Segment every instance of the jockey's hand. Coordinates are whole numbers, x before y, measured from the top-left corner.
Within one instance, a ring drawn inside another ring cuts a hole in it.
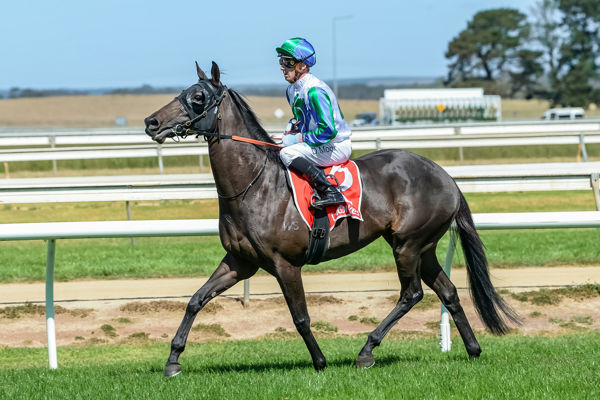
[[[302,142],[302,134],[298,132],[294,132],[290,131],[291,132],[284,132],[284,134],[282,138],[282,145],[285,146],[289,146],[298,143]]]
[[[291,119],[290,119],[286,126],[284,133],[284,135],[290,133],[294,133],[299,132],[299,127],[298,129],[299,123],[299,121],[294,118],[293,118]]]

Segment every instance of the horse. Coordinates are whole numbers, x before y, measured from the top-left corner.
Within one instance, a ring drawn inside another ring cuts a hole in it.
[[[196,63],[198,81],[144,120],[146,133],[160,145],[168,138],[176,139],[190,135],[203,135],[208,144],[210,162],[218,195],[219,213],[219,237],[226,254],[206,283],[190,298],[182,321],[171,343],[170,353],[163,372],[167,378],[181,373],[179,357],[184,350],[188,335],[196,315],[208,302],[240,281],[251,277],[261,268],[275,277],[279,284],[296,328],[306,345],[316,371],[326,368],[326,359],[312,333],[301,274],[302,268],[306,263],[310,232],[296,209],[286,177],[286,170],[279,158],[277,145],[261,126],[259,120],[242,96],[221,83],[219,66],[213,62],[209,78]],[[373,351],[402,316],[424,297],[421,280],[436,293],[442,303],[450,312],[470,358],[480,357],[481,349],[462,307],[455,287],[441,267],[436,257],[436,245],[454,222],[463,249],[471,293],[477,313],[491,332],[500,335],[507,333],[509,320],[518,323],[518,316],[497,293],[490,280],[483,244],[476,230],[468,204],[455,182],[440,166],[428,159],[405,150],[381,150],[364,155],[354,160],[360,169],[363,188],[362,213],[364,221],[347,218],[338,221],[330,236],[329,246],[322,261],[336,259],[358,250],[382,236],[391,247],[401,286],[398,302],[388,315],[369,335],[356,360],[356,366],[367,369],[376,363]]]

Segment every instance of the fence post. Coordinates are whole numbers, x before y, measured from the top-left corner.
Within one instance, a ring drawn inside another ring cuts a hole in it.
[[[440,331],[441,335],[440,344],[442,352],[449,352],[451,348],[450,326],[449,319],[449,313],[445,306],[442,303],[441,309]],[[449,231],[449,240],[444,267],[444,271],[450,279],[451,268],[455,250],[457,233],[454,230],[454,224]]]
[[[56,137],[54,136],[49,136],[49,141],[51,149],[55,149],[56,139]],[[52,161],[53,173],[56,177],[57,173],[57,161],[54,159]]]
[[[464,147],[460,146],[458,148],[459,156],[459,160],[461,165],[464,161],[464,155],[463,148]],[[454,127],[454,134],[456,135],[460,135],[461,133],[461,129],[459,126],[455,126],[457,127]]]
[[[52,369],[57,369],[57,358],[56,339],[54,315],[54,297],[53,293],[54,277],[55,251],[56,241],[55,239],[49,239],[47,246],[46,275],[46,312],[48,346],[49,368]]]
[[[164,168],[162,154],[162,148],[160,144],[158,144],[157,147],[157,155],[158,159],[159,167],[160,174],[164,174]]]
[[[597,211],[600,211],[600,173],[596,172],[591,174],[590,180],[596,203],[596,207]]]
[[[249,290],[250,292],[249,283],[249,279],[245,279],[244,282],[244,307],[248,307],[249,303],[249,297],[250,295]]]
[[[583,157],[583,161],[586,162],[588,161],[588,158],[585,144],[584,135],[583,133],[580,133],[579,138],[579,147],[581,150],[582,155]]]
[[[128,200],[126,200],[126,211],[128,220],[132,220],[132,218],[130,206],[130,201]],[[131,237],[130,239],[131,239],[132,246],[135,246],[136,241],[135,237]]]

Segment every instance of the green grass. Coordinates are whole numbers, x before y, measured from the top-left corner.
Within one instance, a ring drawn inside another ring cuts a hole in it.
[[[506,146],[484,147],[466,147],[462,150],[463,158],[461,162],[458,148],[425,149],[410,149],[410,150],[433,160],[442,165],[465,164],[536,162],[544,162],[577,161],[578,145],[537,145],[535,146]],[[127,169],[136,170],[140,173],[158,173],[158,162],[156,157],[142,158],[99,159],[89,160],[66,160],[57,162],[58,175],[94,175],[111,174],[115,171]],[[51,161],[31,161],[27,162],[10,162],[9,167],[10,174],[20,177],[25,177],[29,174],[51,176],[53,169]],[[208,157],[203,157],[202,167],[197,156],[163,157],[164,168],[168,171],[175,171],[184,168],[196,172],[208,172]],[[585,144],[589,160],[600,160],[600,144]],[[371,152],[373,150],[353,151],[352,158]],[[4,166],[0,164],[0,173],[4,173]]]
[[[357,353],[364,343],[365,337],[326,339],[318,340],[328,360],[328,368],[322,372],[315,372],[304,344],[300,339],[286,340],[262,340],[197,344],[190,344],[181,358],[183,374],[172,379],[162,379],[162,371],[169,349],[169,344],[82,346],[58,348],[59,370],[47,370],[47,349],[3,348],[0,354],[0,398],[16,399],[69,398],[215,399],[386,399],[391,398],[414,399],[516,399],[591,399],[600,396],[598,364],[598,344],[600,332],[554,337],[531,337],[511,336],[500,338],[481,335],[482,357],[474,361],[468,360],[459,338],[455,338],[452,352],[441,353],[436,339],[385,340],[375,352],[377,364],[366,371],[352,366]]]
[[[212,273],[225,253],[216,237],[147,238],[138,238],[133,248],[129,239],[100,239],[58,240],[56,253],[56,280],[63,281],[86,278],[101,279],[207,276]],[[600,231],[593,229],[480,231],[491,267],[574,265],[597,265],[600,261]],[[595,210],[595,203],[591,191],[568,191],[564,192],[533,192],[470,194],[466,196],[473,212],[578,211]],[[125,219],[124,203],[108,203],[77,203],[6,205],[0,208],[0,219],[3,223]],[[0,241],[0,282],[43,281],[45,272],[46,246],[43,241]],[[133,219],[217,218],[218,214],[216,200],[199,200],[187,201],[132,202]],[[328,271],[358,271],[395,270],[391,250],[384,240],[380,239],[363,249],[343,258],[305,267],[305,271],[315,272]],[[438,247],[438,258],[443,261],[448,241],[445,236]],[[458,267],[462,266],[462,255],[458,250],[454,265]]]
[[[139,158],[90,159],[72,160],[63,160],[57,161],[57,171],[59,175],[91,175],[90,171],[96,176],[100,170],[105,174],[111,174],[119,170],[142,170],[146,173],[159,173],[158,157],[141,157]],[[176,157],[163,157],[163,167],[167,171],[184,167],[188,169],[188,172],[209,172],[208,167],[208,157],[203,157],[201,166],[199,156],[178,156]],[[31,172],[37,175],[53,176],[53,168],[52,161],[24,161],[22,162],[11,162],[9,165],[9,172],[19,177],[26,177],[27,173]],[[5,172],[3,164],[0,168],[1,173]]]
[[[556,289],[548,289],[544,288],[534,291],[528,291],[516,293],[511,293],[511,297],[516,300],[523,302],[529,302],[535,305],[552,305],[559,304],[562,300],[565,297],[581,301],[595,297],[600,296],[600,284],[586,284],[584,285],[568,287]]]
[[[138,238],[134,247],[128,239],[89,239],[57,241],[55,279],[61,281],[89,278],[98,279],[181,277],[209,276],[226,254],[217,237],[185,237],[181,238]],[[485,245],[490,266],[494,268],[506,268],[522,266],[597,265],[600,260],[600,231],[593,229],[566,229],[562,230],[486,231],[480,233]],[[41,241],[0,242],[0,282],[45,281],[46,244]],[[305,272],[344,271],[374,271],[395,270],[391,249],[383,239],[379,239],[365,248],[342,258],[304,267]],[[448,240],[443,237],[438,248],[438,259],[444,261]],[[459,247],[452,267],[461,268],[464,261]]]

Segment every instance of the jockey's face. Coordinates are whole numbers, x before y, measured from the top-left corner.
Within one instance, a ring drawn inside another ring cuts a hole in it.
[[[297,62],[294,67],[289,67],[284,64],[281,64],[280,69],[283,73],[285,80],[290,83],[294,83],[305,75],[308,71],[308,67],[302,62]]]
[[[284,77],[285,80],[290,83],[294,83],[296,80],[296,74],[295,67],[288,67],[282,64],[280,68],[283,73]]]

